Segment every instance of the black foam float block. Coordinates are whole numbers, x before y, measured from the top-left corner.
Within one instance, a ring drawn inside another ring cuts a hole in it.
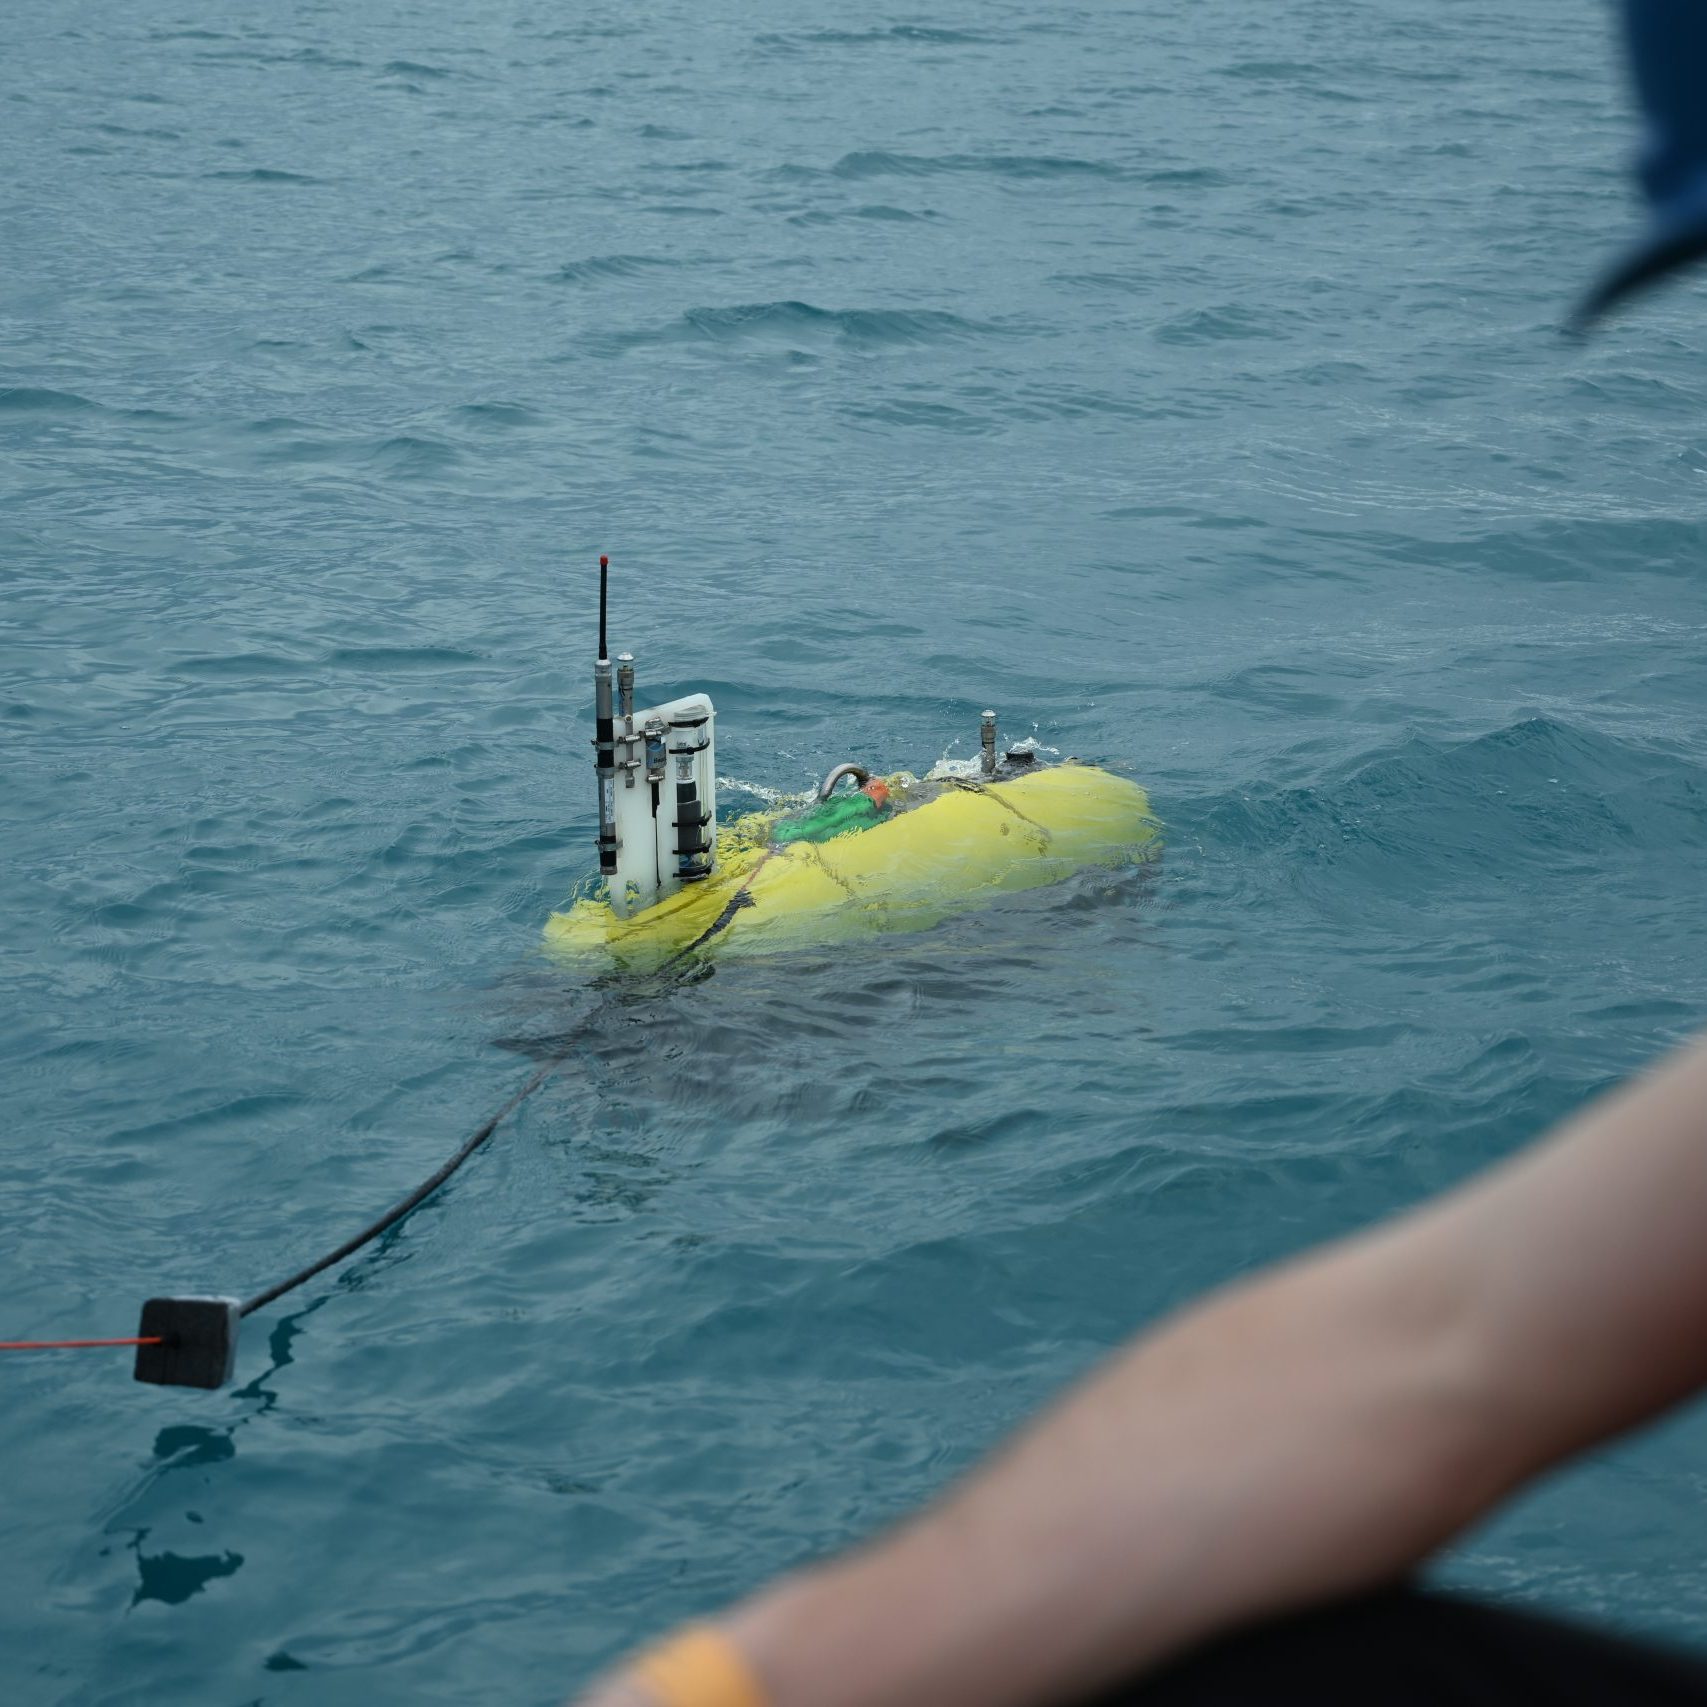
[[[150,1298],[143,1306],[137,1337],[159,1337],[163,1344],[137,1347],[134,1376],[137,1381],[213,1389],[224,1385],[232,1375],[240,1323],[238,1299],[223,1297]]]

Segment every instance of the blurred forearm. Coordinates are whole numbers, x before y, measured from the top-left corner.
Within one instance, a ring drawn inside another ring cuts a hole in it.
[[[724,1616],[722,1626],[755,1671],[771,1707],[1035,1707],[1072,1698],[1249,1618],[1355,1591],[1401,1574],[1525,1478],[1563,1455],[1648,1415],[1707,1376],[1707,1054],[1700,1049],[1590,1109],[1555,1138],[1413,1214],[1217,1294],[1134,1343],[932,1508],[867,1548],[777,1583]]]
[[[1484,1448],[1462,1302],[1446,1287],[1431,1297],[1389,1295],[1364,1250],[1347,1250],[1213,1299],[1125,1353],[936,1508],[866,1551],[781,1585],[734,1613],[728,1627],[762,1676],[775,1707],[1007,1707],[1067,1697],[1147,1665],[1227,1623],[1392,1576],[1468,1519],[1499,1491],[1499,1465]]]

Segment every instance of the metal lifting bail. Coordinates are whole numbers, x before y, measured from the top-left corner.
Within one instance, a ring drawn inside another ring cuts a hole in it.
[[[829,799],[839,781],[845,776],[852,776],[861,787],[870,780],[870,771],[864,767],[852,762],[845,762],[834,767],[827,775],[819,787],[817,798],[821,803]]]

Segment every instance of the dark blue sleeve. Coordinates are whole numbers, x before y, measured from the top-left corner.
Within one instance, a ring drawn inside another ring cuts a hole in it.
[[[1640,238],[1599,281],[1577,312],[1577,325],[1586,325],[1629,294],[1707,254],[1707,0],[1622,0],[1624,31],[1645,131],[1638,171],[1650,208],[1649,224]]]

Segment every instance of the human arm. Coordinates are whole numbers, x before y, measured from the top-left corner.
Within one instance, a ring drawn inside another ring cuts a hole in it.
[[[1212,1296],[1139,1339],[927,1511],[863,1549],[779,1581],[719,1619],[773,1707],[1019,1707],[1071,1699],[1241,1621],[1371,1586],[1400,1574],[1522,1481],[1567,1454],[1650,1415],[1707,1378],[1707,1049],[1699,1049],[1589,1109],[1547,1142],[1400,1220],[1316,1252]],[[619,1683],[620,1698],[643,1704],[649,1692]]]

